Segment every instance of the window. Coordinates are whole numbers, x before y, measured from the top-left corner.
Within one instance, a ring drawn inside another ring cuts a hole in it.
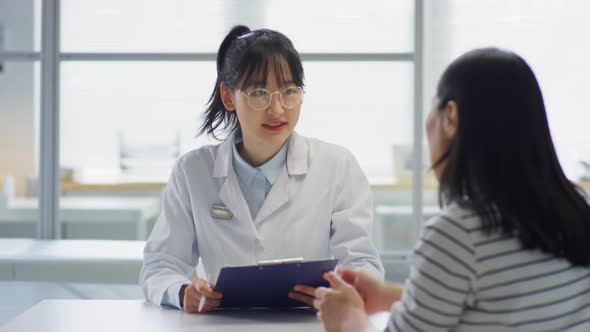
[[[38,21],[40,5],[39,1],[12,1],[2,0],[0,4],[0,131],[2,135],[0,142],[0,211],[0,238],[31,238],[37,235],[38,206],[37,201],[38,155],[37,142],[39,138],[39,96],[40,92],[39,39],[39,28]]]
[[[407,0],[396,1],[374,0],[369,3],[348,0],[342,1],[330,0],[321,2],[306,0],[296,2],[281,0],[253,0],[249,1],[229,0],[206,2],[187,0],[130,0],[123,2],[112,0],[99,1],[91,0],[61,0],[62,52],[118,53],[135,52],[168,53],[216,52],[221,41],[231,26],[242,23],[254,29],[264,27],[278,30],[288,35],[301,53],[339,53],[364,52],[377,53],[413,51],[414,2]]]
[[[518,1],[503,0],[497,1],[485,1],[446,0],[428,2],[425,12],[426,49],[425,58],[425,100],[433,96],[435,83],[447,64],[459,55],[473,48],[494,46],[511,50],[525,58],[535,73],[542,89],[553,139],[561,164],[568,177],[585,185],[590,178],[590,135],[586,126],[590,121],[589,102],[585,97],[587,88],[587,79],[590,74],[587,60],[590,55],[590,46],[585,42],[590,25],[585,15],[590,9],[590,4],[584,0],[564,1],[545,0],[541,1],[530,0]]]
[[[0,131],[2,135],[0,142],[0,150],[2,154],[0,158],[0,238],[32,238],[37,236],[38,205],[37,200],[37,181],[38,175],[36,143],[38,139],[38,122],[39,66],[38,62],[20,61],[5,61],[0,76]]]

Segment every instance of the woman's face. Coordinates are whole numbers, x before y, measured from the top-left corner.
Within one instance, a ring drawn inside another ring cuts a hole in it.
[[[282,146],[293,131],[299,119],[301,104],[297,104],[294,108],[285,108],[280,101],[280,94],[288,88],[298,88],[293,81],[291,72],[287,64],[283,63],[284,82],[278,80],[274,68],[270,68],[266,84],[255,84],[243,89],[246,91],[235,90],[233,94],[235,105],[235,109],[240,125],[244,141],[251,148],[256,148],[276,150]],[[266,89],[272,94],[270,104],[265,108],[260,110],[254,108],[248,104],[248,99],[247,95],[260,88]]]
[[[458,122],[458,111],[456,103],[453,100],[446,104],[442,110],[438,109],[439,100],[436,96],[433,100],[431,110],[426,119],[426,130],[430,153],[431,166],[439,161],[443,155],[447,152],[454,137]],[[446,161],[443,161],[433,168],[436,178],[440,180],[440,177],[446,165]]]

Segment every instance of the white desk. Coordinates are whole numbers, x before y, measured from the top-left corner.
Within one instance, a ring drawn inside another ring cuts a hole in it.
[[[186,314],[178,310],[161,308],[140,300],[106,300],[44,300],[11,321],[0,327],[0,332],[25,332],[36,331],[59,332],[81,331],[88,332],[123,331],[127,332],[134,331],[197,331],[201,332],[220,331],[249,331],[256,332],[273,331],[303,331],[308,332],[323,331],[322,323],[317,318],[316,313],[309,309],[297,310],[222,310],[203,315],[195,314]]]
[[[149,234],[151,224],[157,217],[160,210],[160,199],[156,197],[60,197],[60,209],[59,213],[62,224],[62,238],[108,239],[117,240],[145,240]],[[38,204],[37,199],[30,199],[16,198],[4,206],[0,206],[0,237],[36,237],[38,210]]]

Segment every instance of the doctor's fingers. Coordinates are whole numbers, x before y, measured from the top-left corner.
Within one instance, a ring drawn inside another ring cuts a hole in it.
[[[213,299],[218,300],[222,299],[223,295],[221,293],[208,289],[210,290],[205,290],[201,292],[200,291],[200,295],[205,296],[209,299]]]
[[[216,299],[220,299],[222,298],[222,294],[218,292],[214,292],[207,282],[203,279],[200,279],[193,281],[194,288],[196,289],[199,294],[200,295],[204,295],[208,298]]]
[[[199,278],[198,277],[192,280],[191,286],[195,288],[199,293],[202,293],[206,291],[207,290],[211,290],[208,283],[205,279]]]
[[[193,288],[192,292],[186,292],[185,295],[184,307],[184,311],[190,313],[205,313],[210,311],[215,308],[220,306],[222,300],[209,298],[205,296],[200,294]],[[200,312],[199,309],[200,301],[203,296],[205,300]]]
[[[311,296],[304,294],[291,291],[288,295],[289,298],[302,302],[311,307],[313,307],[313,301],[315,298]]]
[[[295,291],[313,297],[315,297],[315,291],[316,289],[317,288],[304,285],[295,285],[294,288]]]
[[[218,307],[221,303],[221,298],[217,298],[205,295],[206,294],[198,294],[197,292],[197,296],[193,299],[191,299],[191,302],[193,306],[198,307],[202,298],[204,297],[205,301],[203,305],[205,309],[206,308],[209,307],[213,308]]]
[[[196,288],[192,285],[186,288],[184,301],[186,310],[184,311],[191,312],[196,312],[201,298],[203,295],[206,299],[206,304],[208,302],[213,304],[217,304],[221,300],[216,298],[205,295],[199,293]]]
[[[205,302],[202,308],[201,313],[205,313],[210,311],[220,306],[222,300],[218,300],[206,298]],[[192,303],[192,308],[198,312],[198,308],[200,304],[200,301],[196,301]]]

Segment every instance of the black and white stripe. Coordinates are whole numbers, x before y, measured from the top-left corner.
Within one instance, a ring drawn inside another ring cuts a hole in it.
[[[500,234],[486,235],[481,225],[480,219],[471,212],[454,205],[446,209],[441,215],[430,220],[426,225],[412,257],[410,278],[406,281],[402,300],[394,304],[388,331],[479,331],[483,332],[514,331],[590,331],[590,269],[574,266],[565,260],[534,250],[524,250],[516,238]]]

